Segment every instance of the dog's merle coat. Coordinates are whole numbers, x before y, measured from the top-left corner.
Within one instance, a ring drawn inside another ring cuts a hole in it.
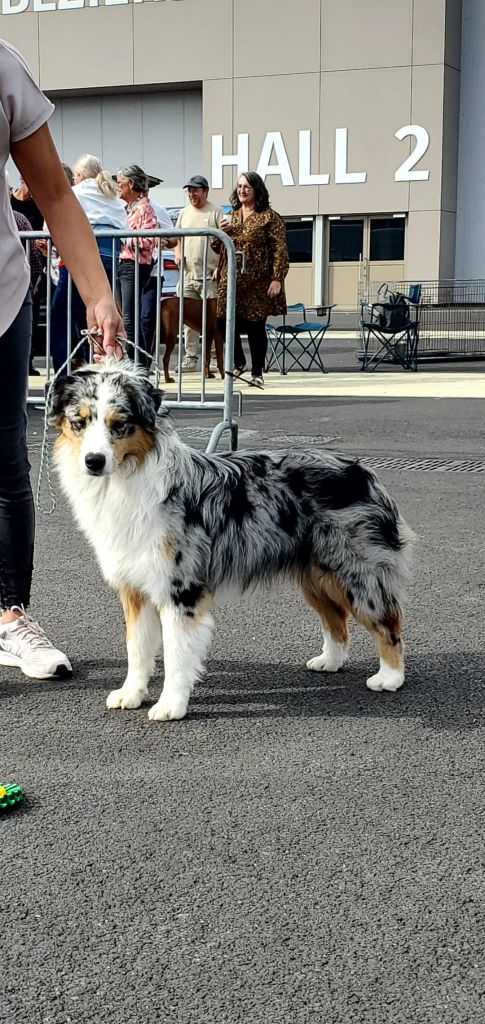
[[[99,370],[85,370],[55,382],[51,403],[51,420],[61,431],[56,455],[62,481],[81,526],[95,547],[105,579],[120,592],[127,620],[129,671],[124,686],[108,697],[109,706],[136,707],[144,697],[160,639],[160,617],[164,633],[165,683],[161,698],[150,713],[153,718],[183,717],[193,684],[203,670],[213,626],[212,603],[225,592],[240,591],[283,575],[293,577],[321,618],[325,640],[322,654],[308,662],[310,669],[335,671],[343,664],[348,646],[347,617],[350,612],[375,635],[381,658],[380,671],[367,682],[372,689],[398,689],[404,678],[401,627],[402,592],[406,579],[412,534],[374,474],[353,457],[295,451],[245,452],[210,456],[190,449],[181,442],[144,372],[128,364],[112,363]]]

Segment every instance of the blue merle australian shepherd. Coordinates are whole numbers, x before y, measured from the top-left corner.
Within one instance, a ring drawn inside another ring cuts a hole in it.
[[[151,385],[144,371],[127,362],[109,362],[96,369],[89,367],[54,382],[50,404],[50,422],[59,429],[55,457],[62,484],[80,526],[94,548],[105,580],[119,593],[126,621],[128,670],[124,685],[108,694],[108,708],[137,708],[146,697],[163,635],[165,679],[161,696],[148,713],[152,720],[181,719],[186,713],[191,691],[204,670],[214,626],[213,611],[219,597],[290,576],[301,588],[306,600],[320,618],[323,631],[323,651],[306,663],[309,670],[336,673],[346,660],[349,640],[348,619],[350,614],[374,636],[380,659],[380,669],[366,681],[372,691],[396,691],[403,683],[402,601],[413,535],[375,475],[355,458],[290,450],[209,455],[192,450],[182,442],[160,404],[162,394]]]

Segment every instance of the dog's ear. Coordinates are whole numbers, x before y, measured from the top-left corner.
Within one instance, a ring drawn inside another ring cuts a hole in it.
[[[59,427],[62,421],[66,405],[72,396],[75,380],[73,376],[66,375],[55,378],[51,386],[48,395],[47,403],[48,421],[50,425]]]
[[[131,400],[137,416],[141,424],[150,431],[154,431],[157,416],[159,411],[163,396],[163,392],[152,384],[147,375],[138,374],[135,386],[129,386],[129,390],[131,394]]]
[[[153,385],[149,379],[145,379],[143,389],[145,400],[142,412],[143,417],[147,419],[151,427],[154,429],[156,418],[159,413],[163,396],[163,392],[158,388]]]
[[[155,410],[155,415],[159,412],[160,408],[163,398],[163,391],[155,387],[149,381],[149,386],[151,390],[152,396],[153,405]]]

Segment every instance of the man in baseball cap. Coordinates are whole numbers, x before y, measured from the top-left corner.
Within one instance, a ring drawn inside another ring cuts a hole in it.
[[[198,228],[219,227],[224,212],[208,200],[209,182],[203,175],[192,175],[184,186],[187,191],[189,205],[180,211],[176,225],[177,228]],[[185,237],[184,248],[184,266],[180,268],[184,275],[184,297],[189,298],[201,298],[203,293],[204,255],[205,237]],[[186,327],[185,334],[185,356],[182,362],[183,373],[197,370],[199,341],[199,334],[195,331]],[[217,284],[212,278],[213,272],[217,266],[219,257],[209,245],[207,250],[206,281],[205,289],[207,298],[215,302],[217,295]],[[177,239],[174,258],[180,267],[181,260],[180,240]]]
[[[183,188],[190,189],[202,189],[208,193],[209,189],[209,185],[208,181],[204,176],[200,175],[193,175],[189,180]]]

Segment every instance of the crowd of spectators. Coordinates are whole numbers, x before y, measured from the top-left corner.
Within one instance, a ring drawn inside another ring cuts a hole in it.
[[[203,236],[180,237],[167,235],[175,224],[168,210],[150,199],[150,188],[161,183],[134,163],[119,169],[116,176],[105,170],[97,157],[83,153],[71,168],[63,164],[66,176],[97,237],[98,251],[113,288],[129,342],[134,343],[137,320],[139,346],[150,354],[153,350],[157,295],[178,294],[182,275],[184,297],[201,299],[204,294],[209,302],[216,304],[220,330],[225,331],[225,298],[227,278],[224,248],[220,241],[209,245]],[[243,374],[246,361],[240,334],[248,337],[251,363],[251,383],[262,387],[266,350],[266,318],[273,313],[286,311],[284,283],[289,266],[284,221],[270,206],[269,195],[262,179],[254,171],[240,175],[226,211],[209,200],[209,183],[203,175],[194,175],[183,184],[189,202],[177,213],[176,229],[217,228],[231,236],[242,259],[239,265],[236,290],[235,376]],[[54,286],[51,307],[51,355],[56,372],[67,359],[69,326],[72,349],[77,343],[86,321],[84,304],[63,263],[52,249],[50,267],[46,266],[48,252],[45,242],[28,240],[34,308],[34,328],[30,372],[37,373],[32,359],[39,340],[41,301],[46,296],[45,277],[50,272]],[[45,229],[42,215],[23,180],[10,197],[20,231]],[[182,373],[197,370],[199,354],[199,335],[186,327]],[[159,227],[168,233],[162,240],[148,235],[131,238],[128,231],[151,232]],[[122,238],[100,237],[97,232],[124,231],[128,234]],[[81,350],[74,361],[83,362],[87,354]]]

